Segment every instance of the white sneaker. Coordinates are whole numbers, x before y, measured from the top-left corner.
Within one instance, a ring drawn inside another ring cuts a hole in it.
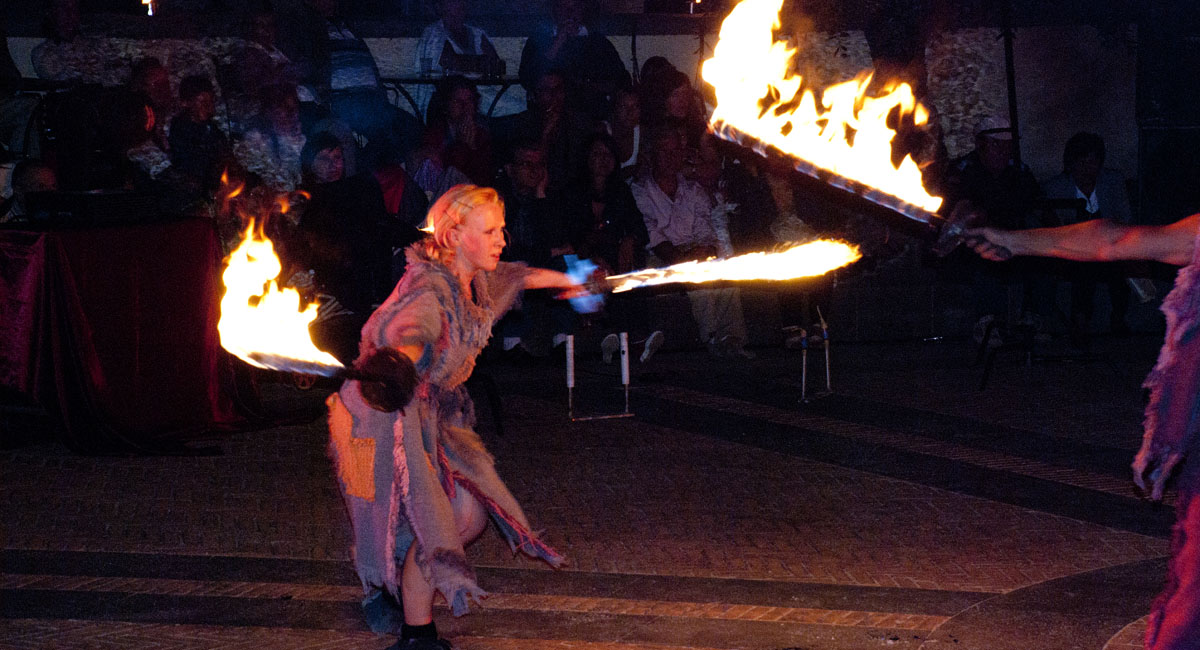
[[[620,345],[618,335],[614,333],[610,333],[603,339],[601,343],[602,359],[605,364],[610,364]]]
[[[645,342],[644,348],[639,360],[643,363],[647,361],[662,345],[664,341],[664,336],[662,331],[656,330],[649,335]]]

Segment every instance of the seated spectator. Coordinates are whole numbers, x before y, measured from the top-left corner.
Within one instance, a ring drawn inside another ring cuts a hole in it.
[[[638,75],[638,80],[639,87],[653,86],[661,82],[666,73],[678,70],[667,58],[660,56],[651,56],[642,65],[640,71],[636,71]]]
[[[480,76],[497,71],[501,62],[500,57],[482,29],[465,23],[467,4],[465,0],[438,0],[437,5],[439,20],[426,27],[422,34],[415,57],[416,73],[438,73],[459,74]]]
[[[692,151],[689,157],[694,157],[700,138],[706,131],[707,118],[703,102],[693,88],[687,75],[677,70],[668,70],[663,72],[652,81],[639,87],[641,106],[641,122],[651,126],[666,120],[681,122],[686,130],[688,146]]]
[[[564,76],[569,104],[592,120],[599,120],[610,110],[612,98],[618,88],[630,84],[629,74],[611,42],[605,36],[592,32],[584,24],[582,0],[551,0],[551,22],[540,27],[526,42],[521,55],[519,74],[522,84],[529,93],[534,89],[541,74],[550,70],[561,70]]]
[[[533,266],[566,269],[562,256],[571,252],[561,207],[547,195],[548,178],[545,153],[536,140],[518,143],[495,186],[504,202],[507,237],[508,243],[500,258],[506,261],[523,261]],[[566,334],[574,330],[575,315],[569,306],[548,296],[528,294],[519,310],[511,312],[497,325],[505,350],[512,350],[518,343],[533,356],[547,356],[551,347],[564,343]]]
[[[316,29],[323,29],[316,51],[316,65],[328,90],[328,103],[334,114],[345,122],[359,135],[366,140],[359,163],[364,169],[372,169],[395,149],[407,154],[418,140],[421,128],[418,118],[392,105],[382,84],[378,67],[366,42],[355,34],[339,14],[336,0],[306,0],[313,12],[313,24]]]
[[[125,84],[129,78],[129,67],[108,39],[89,36],[82,33],[78,0],[52,0],[47,18],[47,39],[35,47],[30,54],[32,65],[39,78],[57,81],[74,81],[113,87]]]
[[[31,95],[24,95],[20,93],[22,79],[9,50],[4,17],[0,16],[0,59],[0,157],[6,152],[10,155],[36,156],[40,152],[35,138],[26,141],[27,132],[34,111],[39,103],[39,97]]]
[[[284,83],[296,89],[302,130],[306,135],[324,131],[337,136],[342,144],[346,173],[351,176],[359,170],[359,146],[352,128],[328,108],[328,54],[323,46],[327,38],[324,20],[314,15],[309,26],[318,31],[300,39],[308,46],[314,45],[310,39],[319,39],[318,48],[306,50],[310,56],[315,52],[325,52],[324,62],[321,74],[313,66],[315,62],[310,58],[303,63],[290,58],[278,44],[278,19],[270,4],[265,2],[251,12],[246,28],[245,46],[231,53],[229,65],[219,65],[217,70],[231,132],[240,133],[250,128],[250,119],[262,112],[262,90]],[[325,81],[314,85],[313,75],[325,74]]]
[[[483,30],[465,23],[467,4],[465,0],[439,0],[436,4],[439,20],[427,26],[422,33],[413,62],[414,74],[427,75],[460,74],[470,78],[502,74],[503,62]],[[428,122],[427,108],[431,98],[431,92],[428,85],[419,85],[413,91],[414,99]]]
[[[1026,165],[1017,166],[1013,154],[1012,129],[1007,119],[989,114],[981,119],[975,130],[975,149],[950,163],[943,189],[945,199],[953,214],[970,213],[980,222],[969,224],[1009,229],[1022,229],[1040,225],[1035,212],[1043,194],[1035,178]],[[1050,309],[1046,296],[1044,271],[1034,266],[1042,262],[1033,260],[1000,265],[970,256],[952,256],[946,259],[956,277],[970,278],[978,320],[973,333],[975,339],[981,340],[990,323],[1008,324],[1017,321],[1017,314],[1010,313],[1010,306],[1014,301],[1009,294],[1017,291],[1033,299],[1023,301],[1020,317],[1036,313],[1041,318],[1048,318]],[[988,344],[1000,344],[1003,337],[991,336]],[[1026,287],[1031,276],[1035,281]]]
[[[583,157],[583,142],[593,130],[593,123],[585,116],[571,109],[566,100],[565,78],[561,72],[553,70],[540,73],[530,98],[530,107],[524,112],[492,119],[492,132],[500,159],[511,160],[514,154],[513,148],[517,142],[538,142],[545,153],[548,172],[548,192],[555,194],[564,189],[573,170],[578,169]]]
[[[638,158],[641,134],[640,101],[636,90],[631,87],[623,87],[616,93],[611,114],[602,124],[604,131],[612,137],[617,147],[617,158],[623,178],[629,178],[634,175]]]
[[[294,87],[287,84],[280,84],[263,89],[263,111],[250,121],[248,129],[234,145],[234,153],[241,165],[248,171],[256,175],[261,183],[275,191],[292,191],[299,185],[301,174],[300,154],[306,139],[301,127],[299,104]]]
[[[200,185],[174,167],[159,139],[156,114],[147,97],[132,91],[121,91],[113,96],[107,109],[111,126],[111,150],[124,164],[124,188],[155,195],[161,213],[174,215],[188,213],[198,208],[202,198]]]
[[[299,74],[296,67],[276,45],[277,26],[275,14],[269,6],[261,6],[250,13],[244,44],[231,54],[229,67],[218,67],[221,90],[229,110],[229,118],[234,125],[233,130],[240,130],[245,121],[260,111],[261,105],[259,91],[263,88],[282,83],[299,84]],[[316,94],[309,92],[301,101],[315,101]],[[305,95],[304,90],[298,87],[298,94]]]
[[[9,199],[0,200],[0,223],[4,223],[23,220],[29,216],[27,198],[30,193],[53,191],[58,190],[57,177],[52,167],[37,159],[26,159],[17,163],[12,169],[11,182],[13,194]]]
[[[131,66],[129,88],[147,99],[156,116],[156,136],[161,144],[167,146],[167,133],[169,124],[179,107],[172,90],[170,74],[167,69],[156,57],[145,57],[137,60]]]
[[[418,228],[424,225],[429,202],[425,193],[400,163],[387,163],[375,171],[374,175],[382,190],[386,209],[389,214],[403,223]]]
[[[1049,179],[1042,184],[1046,199],[1077,200],[1080,208],[1059,213],[1062,226],[1092,219],[1104,219],[1122,224],[1131,224],[1132,217],[1124,179],[1119,172],[1104,167],[1106,150],[1103,138],[1095,133],[1081,132],[1073,135],[1066,143],[1063,155],[1064,172]],[[1130,300],[1130,291],[1120,266],[1113,264],[1089,264],[1073,266],[1071,300],[1071,323],[1074,336],[1086,338],[1094,311],[1094,296],[1098,282],[1107,285],[1112,307],[1110,318],[1111,332],[1125,336],[1130,332],[1125,320]]]
[[[232,149],[226,137],[215,121],[215,98],[212,84],[206,76],[197,75],[187,77],[181,82],[179,92],[182,109],[172,121],[169,135],[170,155],[172,163],[181,173],[192,179],[209,195],[219,188],[221,174],[234,162]]]
[[[714,257],[718,252],[718,239],[711,222],[712,200],[700,185],[684,176],[686,145],[685,125],[678,121],[665,121],[647,134],[644,153],[648,164],[645,174],[633,182],[631,189],[638,207],[644,218],[649,237],[647,248],[652,255],[649,263],[658,266]],[[739,292],[734,288],[694,289],[687,292],[702,341],[713,356],[720,358],[750,358],[754,355],[745,349],[746,333]]]
[[[386,298],[398,278],[393,273],[393,255],[423,235],[416,229],[393,218],[387,213],[378,183],[368,173],[345,178],[340,141],[330,133],[318,133],[306,142],[301,157],[305,189],[311,196],[299,210],[299,221],[285,248],[293,285],[306,291],[320,302],[318,318],[309,326],[315,344],[350,365],[357,356],[361,328],[376,305]]]
[[[777,243],[772,235],[770,228],[777,218],[779,213],[772,195],[763,160],[760,156],[743,148],[732,146],[707,133],[700,138],[697,162],[694,177],[713,199],[712,224],[718,236],[720,252],[724,256],[769,250]]]
[[[624,273],[645,267],[645,247],[648,242],[646,227],[629,187],[621,178],[620,169],[617,165],[617,144],[611,136],[599,132],[588,139],[586,165],[562,201],[569,214],[569,242],[579,257],[590,259],[607,274]]]
[[[413,175],[422,188],[431,192],[437,188],[446,169],[453,168],[462,173],[470,183],[482,186],[491,183],[493,175],[490,134],[478,112],[479,95],[473,82],[458,74],[445,79],[440,83],[430,104],[428,124],[425,130],[420,148],[415,152],[411,168],[416,170]]]

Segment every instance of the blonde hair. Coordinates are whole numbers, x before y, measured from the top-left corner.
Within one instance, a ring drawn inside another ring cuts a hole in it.
[[[433,229],[432,234],[427,240],[427,249],[430,256],[447,264],[453,258],[454,248],[450,241],[449,234],[455,227],[463,223],[468,215],[479,206],[489,204],[496,204],[503,210],[503,201],[495,189],[470,184],[461,184],[452,187],[437,199],[428,210],[426,222]]]

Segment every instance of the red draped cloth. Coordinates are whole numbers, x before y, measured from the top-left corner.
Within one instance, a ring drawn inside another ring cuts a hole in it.
[[[0,230],[0,385],[37,403],[58,420],[65,444],[82,453],[131,452],[161,453],[182,448],[182,442],[237,421],[232,404],[220,385],[218,368],[222,358],[216,326],[220,293],[218,240],[211,223],[200,219],[174,222],[43,231]]]

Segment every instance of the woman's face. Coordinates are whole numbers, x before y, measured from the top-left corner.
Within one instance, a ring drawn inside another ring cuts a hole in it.
[[[620,123],[627,124],[638,124],[640,120],[640,108],[638,98],[636,94],[626,92],[618,95],[615,108],[615,120]]]
[[[502,251],[505,245],[504,232],[505,223],[503,209],[498,203],[487,203],[474,208],[456,228],[458,235],[456,249],[456,258],[471,273],[478,271],[492,271],[496,268]]]
[[[311,166],[313,175],[318,183],[327,183],[336,181],[342,178],[344,171],[344,160],[341,146],[319,151],[314,158]]]
[[[450,122],[455,123],[462,122],[468,119],[476,113],[476,105],[475,94],[468,88],[458,88],[451,93],[447,108],[447,115]]]
[[[611,150],[603,142],[597,141],[592,144],[588,154],[588,164],[589,170],[594,177],[606,177],[613,172],[616,167],[616,160]]]
[[[668,96],[666,100],[666,113],[670,116],[678,118],[686,118],[690,111],[692,99],[691,87],[685,84],[674,89]]]
[[[299,104],[298,99],[290,96],[276,105],[271,107],[267,111],[267,116],[276,131],[282,133],[290,132],[298,129],[300,125],[299,112]]]

